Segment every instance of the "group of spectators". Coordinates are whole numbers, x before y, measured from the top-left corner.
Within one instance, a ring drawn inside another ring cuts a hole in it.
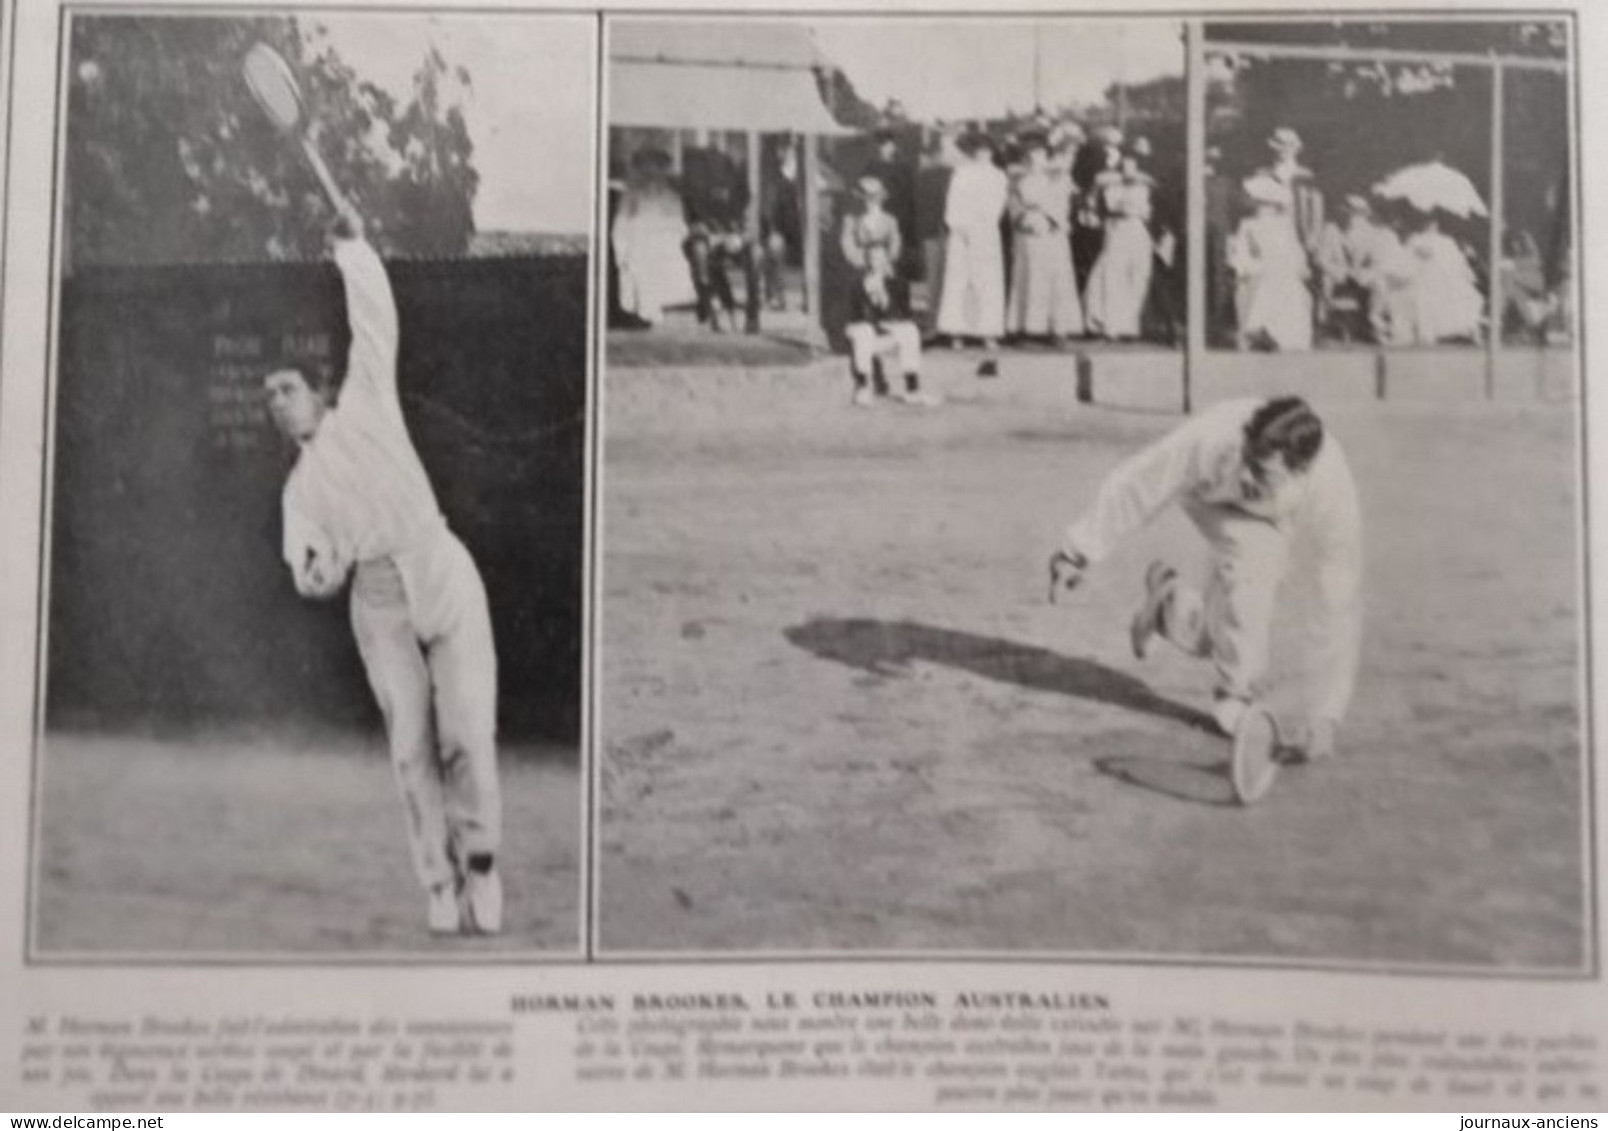
[[[899,160],[897,141],[890,133],[878,137],[878,154],[860,181],[860,194],[881,193],[907,247],[914,241],[920,257],[894,256],[891,269],[919,273],[926,283],[925,332],[958,345],[977,342],[990,349],[1003,338],[1057,341],[1086,336],[1114,340],[1138,339],[1157,257],[1170,264],[1176,241],[1169,233],[1152,231],[1152,194],[1157,181],[1146,168],[1151,150],[1143,137],[1127,141],[1119,128],[1106,126],[1092,140],[1075,121],[1035,125],[998,145],[985,131],[937,132],[914,169]],[[856,229],[851,215],[843,229],[844,257],[858,264],[851,240]]]
[[[899,158],[897,140],[891,133],[878,136],[878,152],[855,184],[857,205],[844,216],[838,246],[854,280],[847,331],[858,404],[873,402],[878,361],[898,371],[890,391],[908,402],[931,403],[918,386],[922,338],[941,338],[957,348],[974,342],[991,352],[1001,339],[1061,342],[1080,336],[1126,341],[1139,338],[1157,256],[1170,260],[1174,239],[1156,240],[1151,230],[1153,177],[1143,168],[1150,151],[1143,138],[1126,144],[1121,130],[1108,125],[1091,141],[1073,121],[1021,132],[1000,148],[981,130],[936,134],[913,173]],[[920,272],[928,297],[923,311],[912,305],[910,275]],[[995,372],[994,362],[986,359],[980,373]]]
[[[1108,124],[1088,135],[1076,121],[1037,122],[999,142],[981,129],[935,131],[915,158],[891,131],[876,135],[874,153],[862,164],[836,236],[855,288],[849,306],[862,314],[868,294],[890,302],[924,340],[994,348],[1000,341],[1135,340],[1144,335],[1172,342],[1183,326],[1179,218],[1158,209],[1149,142]],[[1332,208],[1302,156],[1303,142],[1293,129],[1279,126],[1267,140],[1267,161],[1246,177],[1224,174],[1216,149],[1207,152],[1206,241],[1209,335],[1217,344],[1260,350],[1301,350],[1321,339],[1399,345],[1478,341],[1486,331],[1488,271],[1460,225],[1439,213],[1360,193],[1345,194]],[[621,308],[646,325],[658,323],[666,307],[693,303],[703,326],[758,331],[761,308],[784,306],[783,266],[801,250],[801,177],[794,145],[776,146],[754,202],[742,167],[716,147],[689,148],[675,177],[668,153],[648,148],[635,152],[610,228]],[[1559,320],[1563,287],[1546,278],[1533,238],[1518,231],[1508,235],[1501,262],[1506,328],[1540,338]],[[741,304],[731,281],[741,276]]]
[[[782,304],[783,242],[797,239],[797,222],[768,225],[767,239],[757,242],[751,237],[748,216],[750,194],[744,171],[726,154],[713,146],[686,149],[679,177],[673,175],[673,159],[662,150],[647,148],[634,153],[612,220],[610,233],[621,309],[644,325],[659,324],[667,307],[695,303],[699,322],[717,332],[734,326],[740,318],[748,333],[758,331],[762,304]],[[798,172],[790,147],[783,151],[763,210],[774,215],[785,210],[797,218]],[[743,279],[743,300],[740,308],[730,279],[735,271]]]
[[[1477,341],[1482,332],[1485,301],[1470,251],[1444,229],[1441,214],[1388,200],[1375,203],[1363,194],[1347,194],[1333,216],[1326,215],[1323,194],[1300,159],[1302,141],[1292,128],[1280,127],[1268,141],[1273,160],[1240,184],[1238,223],[1229,212],[1235,207],[1232,184],[1209,168],[1208,248],[1216,324],[1232,323],[1235,344],[1244,349],[1293,350],[1310,349],[1318,332],[1331,339],[1397,345]]]
[[[1274,156],[1268,166],[1241,182],[1216,172],[1216,150],[1208,154],[1207,199],[1209,326],[1217,342],[1245,349],[1307,349],[1317,340],[1398,346],[1480,342],[1494,332],[1543,343],[1569,323],[1567,275],[1549,273],[1535,239],[1524,229],[1509,229],[1496,267],[1501,285],[1503,325],[1491,328],[1488,307],[1491,267],[1477,244],[1484,226],[1450,211],[1367,192],[1346,193],[1330,213],[1314,175],[1300,160],[1302,141],[1293,129],[1279,128],[1267,142]],[[1422,167],[1461,177],[1435,160]],[[1566,249],[1555,244],[1560,264],[1568,264]]]

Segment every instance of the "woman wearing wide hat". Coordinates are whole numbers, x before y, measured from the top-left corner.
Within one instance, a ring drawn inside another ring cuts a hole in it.
[[[1294,198],[1287,185],[1262,172],[1246,180],[1243,189],[1254,211],[1238,228],[1229,247],[1229,260],[1236,277],[1236,302],[1241,348],[1311,349],[1313,336],[1313,305],[1308,283],[1310,268],[1306,251],[1300,243],[1290,216]]]
[[[937,324],[938,332],[957,344],[967,339],[979,339],[990,349],[1004,331],[1005,295],[1003,253],[999,226],[1006,207],[1009,186],[1005,174],[994,165],[992,148],[986,136],[975,131],[962,138],[958,146],[965,158],[952,175],[945,208],[946,231],[945,272]]]
[[[1154,178],[1139,168],[1139,156],[1131,150],[1124,154],[1120,169],[1100,174],[1095,184],[1106,220],[1102,250],[1089,279],[1084,298],[1088,331],[1111,340],[1133,340],[1139,336],[1140,324],[1152,277],[1154,246],[1149,229]]]
[[[1074,274],[1068,232],[1073,187],[1068,168],[1051,164],[1048,138],[1035,132],[1022,138],[1025,167],[1012,186],[1009,210],[1014,251],[1006,324],[1007,333],[1060,339],[1083,333],[1084,321]]]

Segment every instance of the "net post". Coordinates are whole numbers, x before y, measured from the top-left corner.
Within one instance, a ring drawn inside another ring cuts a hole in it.
[[[1186,61],[1186,334],[1182,371],[1182,411],[1187,415],[1193,411],[1194,383],[1204,357],[1206,345],[1206,219],[1205,196],[1206,94],[1204,22],[1195,18],[1185,23]]]

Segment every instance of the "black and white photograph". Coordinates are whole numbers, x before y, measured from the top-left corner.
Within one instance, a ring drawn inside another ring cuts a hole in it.
[[[44,559],[30,950],[34,960],[373,957],[430,961],[580,953],[583,876],[581,754],[589,236],[594,208],[596,19],[583,16],[412,11],[66,13],[60,82],[56,330],[47,436]]]
[[[605,26],[606,210],[598,660],[597,945],[600,953],[659,956],[954,955],[1567,975],[1592,965],[1582,397],[1578,357],[1572,23],[1558,19],[1247,19],[757,16],[746,18],[609,17]]]

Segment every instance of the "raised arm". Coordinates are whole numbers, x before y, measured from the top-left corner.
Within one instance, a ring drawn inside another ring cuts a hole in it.
[[[385,267],[372,246],[360,237],[356,238],[336,238],[334,245],[334,258],[343,280],[351,338],[345,382],[347,388],[360,387],[390,401],[397,400],[396,369],[398,341],[398,321],[394,298]]]

